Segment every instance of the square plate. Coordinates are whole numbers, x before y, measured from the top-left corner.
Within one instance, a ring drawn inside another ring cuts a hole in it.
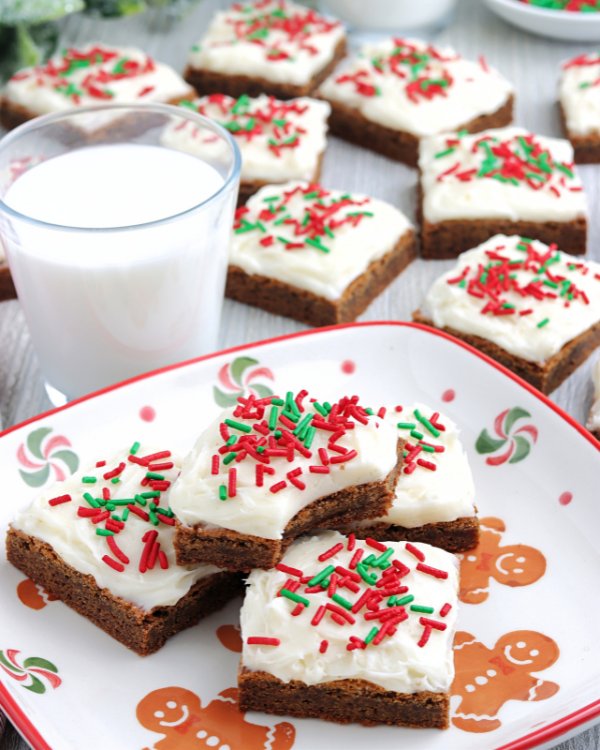
[[[180,452],[189,449],[206,422],[248,388],[261,395],[306,387],[322,400],[356,392],[372,406],[423,401],[458,422],[473,470],[483,534],[480,546],[461,560],[461,604],[455,650],[457,674],[452,692],[451,728],[447,732],[336,724],[240,712],[236,708],[236,671],[239,658],[238,601],[169,641],[157,654],[141,658],[38,588],[1,557],[0,704],[34,748],[61,750],[123,748],[253,750],[348,748],[465,750],[546,746],[565,732],[580,730],[600,716],[600,642],[597,636],[600,600],[594,595],[600,575],[598,482],[600,465],[599,443],[544,396],[486,357],[446,335],[415,324],[388,322],[356,324],[306,332],[237,348],[152,373],[85,398],[5,431],[0,437],[4,489],[0,525],[3,534],[15,511],[27,503],[46,483],[75,471],[80,459],[135,440],[157,440]]]

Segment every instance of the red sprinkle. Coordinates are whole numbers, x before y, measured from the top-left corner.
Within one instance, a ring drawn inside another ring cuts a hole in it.
[[[344,546],[342,542],[335,544],[335,545],[318,556],[318,560],[322,562],[328,559],[336,554],[343,549]]]
[[[247,645],[258,645],[275,646],[279,646],[281,641],[277,638],[263,637],[254,636],[252,637],[248,637],[246,641]]]
[[[106,563],[110,567],[119,572],[123,572],[125,569],[123,565],[113,559],[108,555],[104,555],[101,560]]]
[[[417,563],[416,569],[423,573],[427,574],[440,579],[447,579],[449,574],[445,571],[430,566],[423,563]]]
[[[425,558],[424,553],[409,542],[405,543],[405,550],[415,557],[421,562],[424,562]]]
[[[68,502],[72,500],[71,496],[68,494],[58,496],[54,498],[49,500],[48,503],[51,506],[56,506]]]

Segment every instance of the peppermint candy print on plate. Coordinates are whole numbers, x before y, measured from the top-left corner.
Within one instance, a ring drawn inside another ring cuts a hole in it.
[[[284,183],[289,180],[305,180],[316,183],[320,175],[321,165],[326,146],[327,120],[331,109],[327,103],[305,97],[283,102],[265,94],[253,98],[246,95],[235,98],[222,94],[211,94],[192,101],[183,101],[182,105],[216,121],[233,135],[241,151],[242,163],[239,203],[244,202],[265,183]],[[167,127],[162,139],[167,146],[199,155],[208,154],[214,158],[216,149],[224,145],[205,135],[191,121]]]
[[[331,75],[320,87],[319,94],[332,104],[331,128],[335,134],[416,167],[419,139],[425,136],[465,128],[473,132],[509,124],[512,120],[513,90],[511,84],[489,65],[483,56],[477,62],[466,60],[450,48],[439,48],[421,41],[391,37],[379,43],[364,46],[353,60]]]
[[[539,136],[516,126],[473,134],[462,132],[434,136],[421,140],[419,161],[420,177],[420,204],[418,209],[422,222],[422,255],[428,258],[450,258],[485,241],[494,234],[516,234],[556,244],[566,253],[585,254],[587,235],[587,204],[582,184],[573,164],[573,148],[567,140]]]
[[[388,203],[363,195],[325,189],[321,185],[302,182],[290,182],[285,184],[265,186],[237,211],[230,253],[226,296],[316,326],[354,320],[387,285],[412,261],[416,254],[414,229],[404,214]]]
[[[127,104],[148,103],[174,103],[194,95],[193,89],[170,67],[154,60],[142,50],[129,47],[114,47],[92,42],[81,49],[69,48],[42,65],[18,71],[7,83],[0,101],[0,120],[7,129],[36,116],[81,107],[109,103]]]
[[[235,3],[229,9],[216,13],[206,33],[190,52],[184,77],[201,93],[224,93],[232,95],[269,93],[284,99],[310,94],[329,73],[344,54],[346,45],[344,29],[339,21],[321,15],[314,10],[287,0],[256,0]]]
[[[412,317],[459,336],[505,365],[545,393],[551,392],[587,357],[600,342],[600,264],[575,258],[541,242],[522,237],[497,235],[481,245],[460,255],[456,266],[434,282],[421,307]]]

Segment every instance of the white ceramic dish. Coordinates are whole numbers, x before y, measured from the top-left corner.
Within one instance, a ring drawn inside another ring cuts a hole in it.
[[[141,659],[58,601],[52,601],[1,557],[0,562],[0,705],[36,750],[103,750],[213,748],[224,750],[320,750],[333,747],[426,750],[511,750],[550,746],[559,738],[600,718],[600,643],[597,636],[600,601],[594,594],[600,574],[597,534],[600,518],[596,487],[600,468],[600,444],[550,401],[487,358],[444,334],[407,323],[365,323],[307,332],[242,347],[145,376],[31,420],[0,435],[3,488],[0,509],[0,531],[3,535],[12,516],[53,476],[73,472],[80,460],[122,441],[159,440],[180,451],[189,447],[207,419],[245,388],[262,394],[306,387],[323,399],[354,392],[373,404],[424,401],[458,421],[473,469],[483,530],[481,546],[462,560],[459,624],[455,654],[457,672],[452,701],[452,727],[447,731],[350,726],[238,712],[235,702],[239,639],[236,629],[239,601],[175,638],[155,655]]]
[[[509,23],[530,33],[555,39],[584,42],[600,42],[600,13],[589,13],[554,10],[541,8],[524,3],[519,0],[485,0],[489,8],[499,16]]]

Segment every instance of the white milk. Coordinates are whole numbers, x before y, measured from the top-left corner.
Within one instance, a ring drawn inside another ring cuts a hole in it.
[[[225,182],[214,167],[185,153],[148,145],[120,144],[87,147],[49,159],[21,175],[5,194],[4,203],[28,217],[60,226],[51,228],[11,218],[4,239],[10,265],[44,375],[49,384],[71,398],[150,369],[190,358],[215,348],[222,299],[235,190],[224,201],[216,199],[201,209],[154,226],[146,223],[175,216],[212,196]]]

